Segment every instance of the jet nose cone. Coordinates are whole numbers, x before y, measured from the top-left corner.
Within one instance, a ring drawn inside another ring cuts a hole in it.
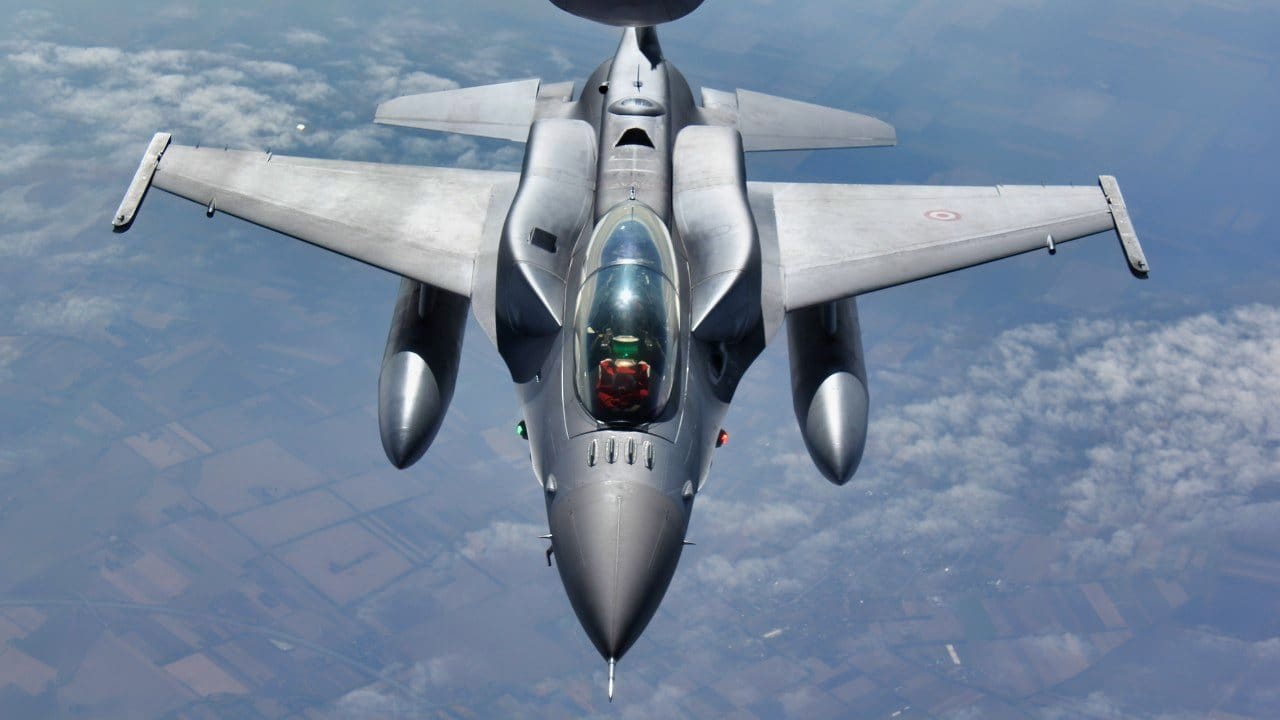
[[[654,615],[670,583],[682,549],[688,515],[684,504],[642,483],[608,481],[579,487],[552,501],[549,516],[558,568],[570,600],[588,636],[605,659],[619,659],[634,643]]]

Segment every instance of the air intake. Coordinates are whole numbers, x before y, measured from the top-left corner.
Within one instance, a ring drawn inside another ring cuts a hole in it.
[[[616,143],[615,147],[632,146],[641,146],[651,148],[655,147],[653,142],[650,137],[643,129],[637,128],[632,128],[625,131]]]

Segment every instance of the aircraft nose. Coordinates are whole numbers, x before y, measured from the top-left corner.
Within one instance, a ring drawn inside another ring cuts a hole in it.
[[[619,659],[634,643],[654,615],[668,587],[681,554],[688,516],[685,504],[643,483],[622,481],[607,481],[578,487],[553,500],[548,512],[557,566],[572,605],[586,633],[605,660]]]

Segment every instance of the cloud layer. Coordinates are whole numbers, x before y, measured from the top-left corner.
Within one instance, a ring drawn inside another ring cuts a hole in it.
[[[735,553],[719,541],[693,567],[700,580],[731,594],[750,587],[787,595],[844,569],[862,577],[852,588],[874,594],[892,574],[899,582],[914,583],[904,572],[922,572],[941,582],[982,571],[1020,535],[1047,535],[1058,541],[1055,571],[1067,576],[1118,571],[1134,560],[1143,543],[1197,543],[1254,525],[1273,508],[1251,502],[1251,493],[1280,479],[1280,345],[1280,309],[1255,305],[1168,322],[1083,321],[1025,326],[1003,333],[967,372],[953,367],[904,367],[912,376],[939,378],[935,385],[909,393],[917,399],[874,409],[866,461],[850,487],[826,488],[788,423],[740,465],[716,466],[721,478],[700,501],[699,512],[712,533],[750,550]],[[749,480],[751,464],[773,464],[783,476],[779,482]],[[887,382],[916,387],[911,378]]]

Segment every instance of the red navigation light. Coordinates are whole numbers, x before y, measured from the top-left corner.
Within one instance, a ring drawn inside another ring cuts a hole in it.
[[[721,429],[717,437],[716,444],[716,448],[722,447],[728,443],[730,435],[723,429]]]

